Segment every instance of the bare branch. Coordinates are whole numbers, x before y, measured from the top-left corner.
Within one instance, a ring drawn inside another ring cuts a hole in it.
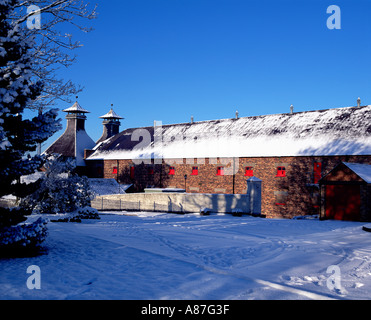
[[[77,86],[70,80],[66,81],[58,78],[57,72],[60,67],[70,67],[76,60],[76,55],[72,52],[82,46],[80,42],[73,40],[73,35],[60,31],[67,26],[70,25],[83,32],[89,32],[93,29],[86,26],[85,22],[97,18],[96,6],[92,6],[82,0],[18,0],[14,7],[14,11],[9,18],[14,28],[24,28],[23,33],[24,39],[34,39],[34,45],[32,53],[33,59],[33,74],[35,81],[42,80],[45,84],[43,92],[30,108],[33,109],[44,109],[53,105],[59,100],[70,102],[69,96],[74,96],[83,89],[79,86]],[[28,30],[23,24],[37,14],[42,15],[42,24],[40,29]],[[32,13],[27,13],[27,8],[32,5],[40,8]]]

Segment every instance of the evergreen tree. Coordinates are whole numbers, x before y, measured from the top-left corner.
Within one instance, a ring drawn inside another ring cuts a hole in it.
[[[40,180],[40,184],[37,190],[22,200],[21,206],[32,210],[37,213],[55,214],[62,213],[71,213],[81,208],[89,207],[91,203],[92,193],[90,189],[89,180],[85,177],[81,177],[76,174],[76,164],[75,160],[68,159],[58,156],[51,156],[46,162],[44,166],[46,170],[44,176]]]
[[[43,158],[39,156],[31,156],[30,153],[36,150],[37,144],[45,141],[62,127],[57,119],[57,110],[53,109],[39,115],[31,120],[24,119],[24,109],[38,97],[43,87],[42,81],[33,82],[32,71],[32,54],[33,40],[29,37],[25,37],[26,31],[21,25],[10,22],[9,17],[14,11],[18,2],[17,0],[0,0],[0,197],[11,194],[20,197],[24,197],[35,190],[38,186],[38,182],[26,186],[21,184],[20,176],[32,174],[43,165]],[[24,209],[0,209],[0,245],[19,245],[23,246],[39,242],[39,236],[45,234],[45,230],[36,226],[31,228],[33,232],[18,236],[24,231],[21,226],[15,226],[27,219],[27,217],[31,212]],[[19,234],[14,237],[14,232]]]

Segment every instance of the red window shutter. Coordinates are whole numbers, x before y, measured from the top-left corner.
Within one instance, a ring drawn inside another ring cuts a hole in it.
[[[314,183],[317,184],[319,183],[319,181],[322,177],[322,163],[318,162],[315,162],[314,165]]]
[[[254,175],[253,171],[253,167],[246,167],[245,170],[245,176],[253,177]]]
[[[224,167],[218,167],[217,170],[217,176],[224,176]]]
[[[130,168],[130,178],[133,179],[135,178],[135,167],[133,166],[131,167]]]
[[[192,175],[193,175],[197,176],[198,174],[198,167],[193,167],[192,170]]]
[[[169,171],[169,175],[175,175],[175,167],[170,167]]]
[[[117,167],[113,167],[112,175],[113,174],[117,174],[118,172],[118,168]]]
[[[277,177],[286,177],[286,168],[284,167],[278,167],[277,170]]]

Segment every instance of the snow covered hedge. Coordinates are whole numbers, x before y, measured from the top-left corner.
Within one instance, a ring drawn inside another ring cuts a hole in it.
[[[48,220],[40,218],[38,220],[32,223],[19,224],[19,225],[7,227],[0,229],[0,250],[6,247],[7,249],[12,248],[17,248],[34,247],[40,245],[44,241],[47,236],[47,226]]]
[[[77,217],[84,220],[85,218],[86,220],[93,219],[100,219],[99,215],[98,210],[95,209],[90,207],[86,207],[84,208],[80,208],[76,211],[77,215]]]
[[[100,218],[98,211],[98,210],[95,209],[90,207],[86,207],[84,208],[80,208],[75,211],[71,213],[63,214],[59,214],[52,217],[51,218],[51,222],[76,222],[78,223],[82,221],[80,220],[90,220],[94,219],[99,220]]]

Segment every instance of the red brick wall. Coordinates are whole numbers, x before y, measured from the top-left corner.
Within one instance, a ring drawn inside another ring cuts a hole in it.
[[[322,175],[326,174],[342,161],[364,163],[371,164],[371,156],[341,156],[337,157],[276,157],[244,158],[236,159],[236,175],[217,176],[217,167],[222,166],[223,161],[230,163],[224,168],[233,168],[233,162],[225,159],[207,159],[200,161],[193,159],[180,159],[174,165],[172,159],[161,164],[135,164],[130,160],[106,160],[103,164],[103,177],[117,179],[122,183],[133,183],[138,193],[148,186],[159,187],[167,187],[186,188],[187,192],[206,193],[232,193],[241,194],[246,193],[247,185],[246,181],[249,177],[245,177],[245,166],[254,167],[254,176],[262,180],[262,213],[271,218],[289,218],[299,215],[319,213],[318,202],[319,197],[318,190],[314,185],[314,162],[322,162]],[[286,168],[286,177],[277,177],[277,166],[282,166]],[[199,173],[196,177],[192,175],[192,166],[198,166]],[[169,166],[175,166],[175,175],[169,175]],[[134,180],[130,175],[130,166],[135,166]],[[113,167],[118,167],[118,174],[113,173]],[[148,170],[152,165],[153,174]],[[183,177],[187,173],[187,182]],[[276,205],[277,201],[284,205]]]

